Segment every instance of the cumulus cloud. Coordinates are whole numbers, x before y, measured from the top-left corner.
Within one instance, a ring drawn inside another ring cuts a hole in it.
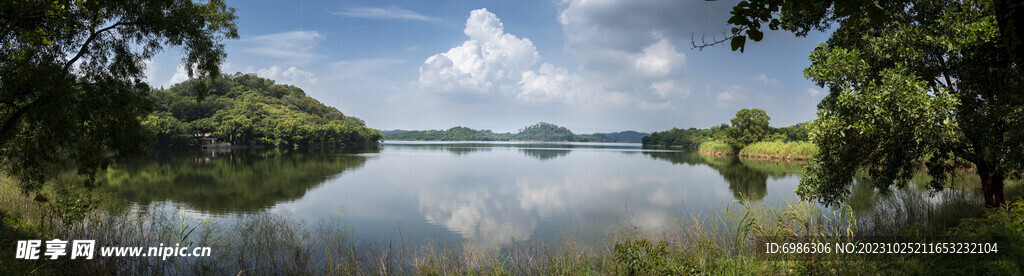
[[[607,82],[599,81],[600,77],[579,73],[542,61],[541,55],[529,39],[506,33],[503,24],[497,16],[485,9],[472,10],[463,33],[469,38],[464,43],[445,52],[431,56],[420,66],[418,84],[431,91],[486,94],[509,96],[522,103],[534,104],[545,103],[561,103],[583,109],[613,106],[626,106],[636,103],[631,94],[605,88]],[[637,52],[625,54],[627,68],[637,74],[656,77],[668,75],[681,66],[685,57],[676,51],[674,46],[665,39],[660,39]],[[675,85],[658,84],[666,94],[680,94],[689,92],[669,86]],[[645,88],[650,83],[642,83]],[[539,63],[539,69],[534,67]]]
[[[388,19],[409,20],[429,22],[440,22],[441,18],[432,17],[423,15],[410,10],[404,9],[396,6],[392,6],[387,8],[367,7],[355,7],[347,8],[341,11],[329,11],[330,14],[347,17],[373,19]]]
[[[306,64],[319,56],[312,51],[324,39],[323,35],[316,31],[300,31],[295,31],[263,35],[253,37],[245,40],[253,44],[253,46],[245,49],[249,52],[258,55],[274,58],[284,59],[299,65]]]
[[[650,89],[655,92],[658,97],[662,99],[679,98],[684,98],[688,97],[691,93],[691,89],[675,80],[664,80],[655,82],[650,85]]]
[[[495,15],[483,8],[471,12],[464,30],[469,39],[461,45],[446,52],[429,57],[420,68],[419,84],[442,91],[469,91],[484,93],[495,91],[510,91],[519,80],[523,72],[527,71],[540,60],[540,56],[532,42],[526,38],[520,38],[504,32],[503,25]]]
[[[739,101],[743,94],[744,90],[743,86],[734,85],[729,87],[724,91],[719,93],[716,97],[716,107],[722,108],[731,106],[735,103]]]
[[[143,72],[143,80],[147,82],[152,82],[155,78],[155,76],[157,68],[157,63],[151,59],[145,59],[147,60],[143,60],[144,71]]]
[[[168,87],[173,85],[187,80],[190,78],[188,72],[187,68],[184,66],[179,64],[176,68],[176,72],[172,75],[171,79],[166,83]]]
[[[772,84],[778,84],[778,80],[775,78],[770,78],[765,75],[765,74],[761,74],[756,77],[752,78],[752,80],[763,82],[765,85]]]
[[[251,67],[246,71],[253,72],[262,77],[272,79],[279,83],[289,84],[297,86],[301,88],[315,85],[319,82],[319,78],[313,73],[302,70],[294,66],[289,67],[286,69],[276,65],[268,68],[262,68],[254,71]]]
[[[682,66],[685,61],[685,55],[677,52],[674,46],[666,39],[662,37],[654,43],[644,48],[642,52],[631,57],[634,67],[637,71],[649,76],[661,77],[666,76],[676,69]]]
[[[629,95],[619,92],[607,91],[597,83],[564,69],[545,62],[538,71],[529,71],[523,72],[516,98],[521,101],[534,103],[555,101],[562,102],[581,108],[596,108],[610,106],[620,106],[632,104],[633,100]]]

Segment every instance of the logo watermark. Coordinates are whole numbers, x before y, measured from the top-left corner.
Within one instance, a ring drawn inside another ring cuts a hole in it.
[[[96,240],[74,240],[68,241],[57,239],[51,240],[18,240],[15,258],[29,260],[48,259],[53,260],[66,256],[71,259],[93,259],[96,251]],[[165,246],[161,243],[158,247],[126,247],[116,246],[99,248],[99,257],[159,257],[164,260],[174,257],[207,257],[211,255],[212,249],[208,247],[199,247],[181,246],[177,243],[172,246]],[[70,243],[70,254],[68,251]]]

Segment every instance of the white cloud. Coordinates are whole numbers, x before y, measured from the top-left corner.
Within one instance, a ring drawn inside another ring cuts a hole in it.
[[[821,94],[821,91],[817,89],[813,88],[807,88],[806,92],[807,91],[812,97],[815,97]]]
[[[441,18],[432,17],[423,15],[410,10],[399,8],[401,7],[393,6],[388,8],[364,7],[354,7],[348,8],[342,11],[329,11],[330,14],[348,17],[374,19],[390,19],[409,20],[429,22],[440,22]]]
[[[143,77],[143,81],[147,82],[151,82],[155,80],[155,76],[157,68],[157,63],[151,59],[147,59],[143,61],[143,65],[145,66],[143,73],[144,73]]]
[[[688,97],[691,93],[691,88],[684,86],[675,80],[664,80],[655,82],[650,85],[650,89],[655,92],[658,97],[662,99],[677,98],[684,98]]]
[[[716,98],[716,107],[722,108],[725,107],[730,107],[737,102],[743,97],[745,88],[738,85],[734,85],[725,89],[725,91],[719,93]]]
[[[560,101],[581,108],[593,108],[611,106],[622,106],[631,104],[634,100],[628,95],[618,92],[607,91],[597,83],[561,68],[545,62],[538,71],[531,71],[523,72],[516,97],[518,101],[530,103]]]
[[[518,37],[504,32],[503,25],[497,17],[485,9],[479,9],[471,12],[463,32],[470,38],[461,45],[446,52],[429,57],[420,68],[419,84],[442,91],[470,91],[480,93],[486,93],[494,91],[510,91],[520,79],[523,72],[527,71],[540,60],[540,56],[532,42],[528,39]]]
[[[642,52],[632,57],[633,63],[636,70],[650,76],[662,77],[666,76],[676,69],[684,65],[685,61],[685,55],[680,53],[676,52],[675,46],[671,44],[668,40],[662,37],[655,35],[659,37],[658,41],[644,48]]]
[[[246,51],[263,56],[282,59],[301,65],[306,64],[319,56],[312,51],[325,37],[316,31],[300,31],[295,31],[263,35],[250,38],[245,40],[254,44],[254,46],[246,49]]]
[[[185,66],[179,64],[176,68],[176,72],[172,75],[171,79],[167,82],[167,87],[169,87],[175,84],[188,80],[190,77],[188,71]]]
[[[250,72],[253,72],[262,77],[271,79],[278,83],[290,84],[302,88],[308,88],[315,85],[319,82],[319,78],[313,73],[299,69],[294,66],[289,67],[286,69],[275,65],[268,68],[263,68],[253,71],[251,67],[246,70]]]
[[[778,84],[778,80],[775,78],[770,78],[768,77],[764,74],[760,74],[759,76],[752,78],[752,80],[759,81],[763,82],[765,85],[772,84]]]

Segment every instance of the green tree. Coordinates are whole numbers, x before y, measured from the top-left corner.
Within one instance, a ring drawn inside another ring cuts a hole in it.
[[[108,164],[111,157],[142,153],[146,136],[141,121],[150,110],[150,103],[146,97],[149,87],[143,82],[145,61],[167,46],[179,46],[183,54],[183,65],[191,75],[214,76],[219,73],[218,67],[225,56],[222,40],[237,37],[234,11],[219,0],[197,3],[187,0],[130,1],[120,0],[102,1],[59,0],[55,1],[2,1],[0,8],[0,94],[0,169],[20,179],[26,189],[36,188],[55,171],[69,165],[75,165],[81,173],[91,175]]]
[[[824,6],[824,14],[795,14],[791,17],[782,16],[781,24],[792,24],[798,30],[827,27],[829,22],[840,22],[828,41],[815,49],[810,58],[812,65],[805,70],[805,75],[830,92],[819,105],[818,117],[812,124],[811,139],[822,149],[814,162],[810,163],[797,191],[804,199],[816,199],[825,204],[837,204],[848,195],[853,176],[859,170],[867,171],[876,188],[884,192],[893,184],[903,186],[923,161],[933,177],[931,188],[943,188],[957,169],[973,167],[980,177],[986,205],[993,206],[1003,202],[1003,183],[1009,177],[1020,178],[1024,162],[1024,97],[1021,74],[1018,67],[1004,47],[1005,37],[1000,31],[997,0],[954,1],[930,1],[890,1],[874,12],[879,15],[857,16],[849,11],[832,13]]]
[[[731,120],[732,126],[727,130],[728,137],[727,142],[737,151],[747,145],[767,139],[771,133],[771,128],[769,125],[770,118],[765,111],[758,109],[741,109],[736,113],[736,117]]]
[[[763,24],[773,31],[781,29],[793,32],[798,36],[806,36],[811,30],[824,31],[830,28],[832,23],[841,23],[847,21],[869,22],[879,26],[906,19],[898,11],[922,11],[919,7],[931,5],[935,1],[909,0],[828,0],[808,1],[786,0],[743,0],[733,7],[728,23],[734,25],[729,34],[719,40],[699,45],[694,41],[694,47],[701,49],[705,47],[729,41],[733,51],[743,51],[748,37],[755,42],[763,39]],[[993,27],[998,28],[997,35],[1000,42],[995,46],[1017,64],[1024,63],[1024,5],[1016,0],[993,0],[986,4],[990,9],[995,23]],[[949,4],[972,5],[967,1],[943,1]]]

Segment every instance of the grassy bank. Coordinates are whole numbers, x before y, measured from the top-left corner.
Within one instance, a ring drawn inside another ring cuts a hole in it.
[[[788,160],[812,160],[813,156],[817,154],[818,150],[817,146],[812,143],[804,141],[790,142],[783,142],[769,141],[757,142],[746,146],[737,152],[729,145],[721,141],[713,140],[702,142],[698,147],[698,151],[703,154],[713,156],[736,156],[757,159]]]
[[[740,150],[738,156],[743,157],[765,159],[800,160],[811,160],[818,151],[818,147],[812,143],[804,141],[794,142],[769,142],[765,141],[751,144],[746,146]]]
[[[714,156],[731,156],[735,154],[731,146],[723,142],[715,140],[709,140],[701,143],[698,147],[698,151],[704,154]]]
[[[767,274],[812,275],[849,273],[860,274],[931,274],[936,273],[1011,274],[1020,272],[1024,258],[1024,203],[1019,199],[1006,208],[983,211],[980,201],[969,193],[943,193],[933,198],[921,193],[899,191],[876,200],[876,204],[857,210],[847,207],[829,211],[802,201],[772,208],[759,203],[734,203],[725,209],[709,214],[683,214],[676,219],[678,226],[657,232],[644,232],[636,225],[617,225],[617,231],[602,242],[584,242],[570,235],[552,242],[531,241],[511,243],[500,249],[482,247],[472,242],[446,243],[435,241],[383,241],[368,237],[357,237],[337,220],[307,222],[272,213],[241,215],[231,221],[193,219],[158,206],[139,210],[101,211],[92,207],[79,218],[74,211],[60,211],[59,204],[40,203],[12,188],[7,178],[0,191],[0,212],[3,218],[0,246],[0,274],[146,274],[244,274],[248,275],[313,274],[515,275],[528,274],[559,275],[762,275]],[[828,255],[781,261],[758,257],[758,236],[789,235],[811,237],[819,241],[833,241],[866,236],[920,236],[1006,238],[1010,243],[1000,245],[1000,254],[988,256],[979,262],[963,263],[954,258],[898,258],[883,260],[862,255]],[[212,247],[215,253],[209,258],[97,258],[93,260],[12,260],[16,241],[20,239],[53,239],[95,239],[99,246],[155,246],[160,243],[179,242]],[[61,200],[82,200],[90,202],[102,196],[73,192]],[[1013,184],[1008,191],[1015,199],[1019,194],[1019,184]]]

